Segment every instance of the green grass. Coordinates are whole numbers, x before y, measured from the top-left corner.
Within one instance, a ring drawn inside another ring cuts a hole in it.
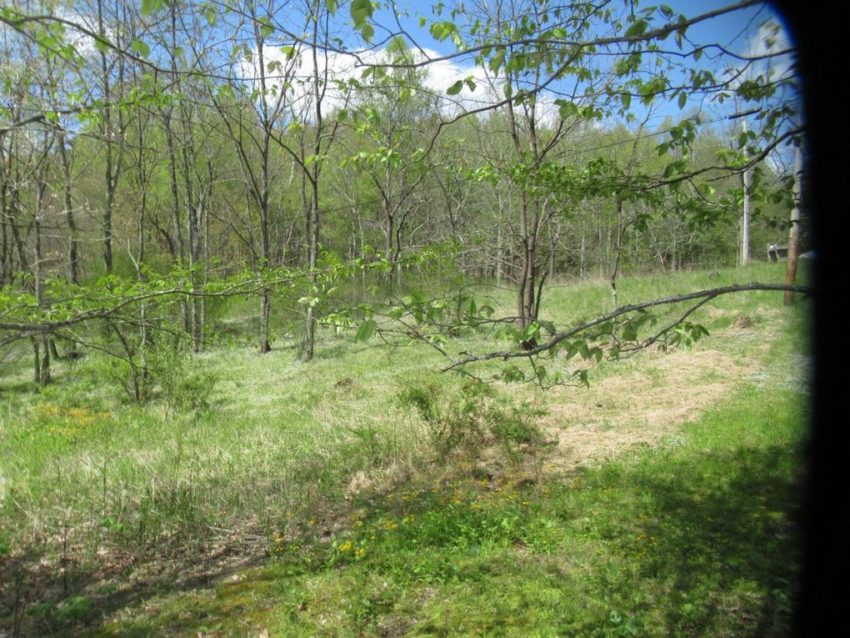
[[[267,627],[272,635],[467,635],[688,636],[785,635],[796,572],[797,441],[800,435],[799,395],[747,388],[726,407],[714,410],[687,428],[688,445],[647,452],[545,485],[490,484],[485,481],[457,480],[447,484],[422,484],[370,497],[331,542],[322,544],[307,531],[303,539],[276,542],[275,557],[268,565],[211,587],[159,598],[107,625],[99,635],[174,635],[214,629],[242,636]]]
[[[0,523],[1,626],[15,626],[14,608],[24,611],[23,634],[122,635],[256,635],[265,627],[271,635],[599,635],[781,635],[786,631],[796,569],[799,444],[804,431],[803,397],[793,366],[807,349],[804,317],[783,310],[777,292],[723,298],[700,313],[712,335],[704,345],[759,364],[759,372],[675,437],[567,475],[534,474],[525,461],[552,453],[533,427],[536,413],[569,396],[523,386],[503,387],[494,398],[465,400],[457,378],[434,373],[442,359],[430,348],[351,343],[350,339],[325,335],[311,364],[294,362],[291,349],[260,357],[244,346],[223,347],[192,359],[181,375],[206,375],[207,406],[198,410],[160,400],[139,408],[127,403],[109,377],[109,363],[93,357],[59,373],[59,383],[37,392],[26,382],[24,366],[4,384],[0,425]],[[780,269],[765,265],[751,269],[627,279],[620,283],[620,303],[745,280],[781,281]],[[560,325],[604,312],[611,304],[605,285],[593,282],[549,289],[546,306]],[[440,413],[429,421],[401,397],[412,388],[431,388]],[[447,450],[433,430],[454,423],[479,432]],[[642,369],[641,357],[594,367],[595,381]],[[483,463],[476,454],[496,441],[504,461]],[[455,347],[481,350],[493,346],[472,335]],[[754,319],[754,332],[728,329],[743,314]],[[494,303],[510,309],[509,294],[490,292]]]

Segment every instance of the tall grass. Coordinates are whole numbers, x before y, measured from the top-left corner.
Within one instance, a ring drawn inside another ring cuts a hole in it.
[[[788,329],[776,292],[717,299],[718,312],[700,311],[711,332],[729,327],[736,317],[746,314],[770,329],[755,340],[718,335],[712,345],[764,362],[764,385],[744,388],[734,405],[706,418],[684,450],[669,449],[581,475],[596,488],[577,492],[570,483],[513,490],[515,500],[484,502],[495,479],[470,455],[448,459],[449,450],[434,435],[434,422],[447,426],[462,413],[446,409],[433,420],[404,401],[405,389],[431,387],[435,397],[457,397],[462,379],[433,372],[445,362],[434,350],[411,344],[352,343],[350,336],[322,335],[315,362],[297,363],[292,349],[280,349],[260,358],[250,346],[226,345],[188,359],[185,375],[207,375],[204,405],[160,399],[141,407],[127,403],[119,388],[105,384],[111,363],[92,355],[70,367],[57,367],[57,383],[38,391],[25,382],[25,362],[5,377],[0,425],[0,564],[4,577],[2,625],[19,626],[33,634],[96,619],[98,612],[78,601],[110,597],[91,586],[107,573],[126,579],[131,563],[142,578],[168,560],[179,567],[216,552],[283,555],[283,568],[305,573],[296,586],[344,606],[345,588],[363,577],[367,591],[356,610],[340,612],[342,634],[401,620],[407,614],[422,615],[428,633],[474,633],[489,613],[501,619],[505,608],[487,602],[497,579],[519,579],[508,588],[508,607],[519,615],[506,626],[536,627],[520,606],[533,603],[562,621],[576,605],[548,607],[543,602],[566,595],[554,575],[567,573],[578,597],[589,587],[596,597],[618,578],[616,565],[600,558],[615,545],[596,545],[597,538],[619,538],[630,517],[677,511],[715,482],[721,491],[703,516],[723,516],[722,504],[750,481],[768,488],[774,474],[758,475],[765,463],[788,481],[795,461],[787,455],[797,438],[794,375],[787,372],[788,362],[805,348],[794,335],[806,334],[803,324]],[[780,269],[766,264],[758,268],[623,279],[620,284],[621,303],[746,280],[781,281]],[[611,297],[603,281],[548,288],[543,315],[563,325],[608,311]],[[505,417],[503,431],[488,429],[477,442],[485,447],[495,435],[513,440],[523,454],[544,454],[543,443]],[[692,551],[685,539],[666,539],[709,519],[685,516],[659,524],[654,536],[671,543],[669,551]],[[406,509],[375,500],[424,479],[438,483],[414,488]],[[552,401],[538,390],[503,388],[495,391],[541,407]],[[609,603],[595,602],[587,623],[614,612],[628,619],[627,603],[619,600]],[[317,617],[289,613],[296,625],[280,624],[284,636],[305,631]],[[484,295],[510,315],[513,300],[508,290],[488,290]],[[676,495],[676,484],[694,472],[705,474],[704,483]],[[511,568],[527,547],[551,557]],[[493,349],[482,336],[471,336],[456,349]],[[458,481],[458,504],[446,499],[439,481]],[[311,563],[277,550],[291,545],[318,557]],[[410,514],[405,534],[387,535],[383,526],[401,523]],[[697,627],[716,628],[704,610],[694,613]],[[599,366],[596,378],[618,373],[618,363]],[[381,543],[354,561],[358,549],[368,546],[371,532]],[[625,562],[623,574],[640,574],[645,563]],[[625,480],[634,489],[610,501],[607,490],[618,491]],[[466,572],[475,574],[473,591],[461,594]],[[456,597],[456,604],[442,605],[428,592],[439,585],[440,600]],[[389,594],[368,574],[387,574]],[[765,414],[787,424],[780,438]],[[625,518],[611,524],[604,510],[617,509]],[[626,635],[626,624],[611,622],[611,635]],[[670,494],[654,506],[642,493]],[[350,512],[362,511],[361,527],[351,527]],[[556,624],[543,626],[559,633],[579,627]],[[616,540],[617,551],[628,553],[631,541]],[[553,557],[579,552],[576,564]],[[779,385],[783,388],[777,399],[764,392]],[[662,621],[650,613],[641,628]],[[740,480],[722,476],[733,465]],[[581,574],[593,576],[589,584],[579,586]],[[761,450],[750,461],[742,450]],[[765,339],[774,344],[768,353],[760,346]],[[588,532],[565,536],[564,529]]]

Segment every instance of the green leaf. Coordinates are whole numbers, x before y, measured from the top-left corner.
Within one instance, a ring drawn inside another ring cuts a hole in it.
[[[687,102],[687,95],[684,91],[679,94],[678,101],[678,105],[679,109],[683,109]]]
[[[436,22],[431,25],[430,30],[432,37],[439,41],[443,41],[451,36],[454,36],[457,32],[457,27],[453,22],[447,21],[443,21],[441,22]]]
[[[355,342],[364,342],[372,337],[377,327],[377,321],[370,319],[363,322],[360,326],[355,336]]]
[[[267,38],[274,33],[274,28],[269,18],[264,16],[258,19],[260,33],[263,38]]]
[[[211,4],[207,4],[204,8],[204,14],[206,19],[209,26],[215,26],[217,21],[217,12],[215,7]]]
[[[494,55],[490,60],[488,65],[490,70],[495,74],[499,71],[504,62],[505,56],[505,51],[501,50]]]
[[[578,379],[582,385],[589,388],[590,384],[589,385],[588,370],[583,369],[576,372],[575,375]]]
[[[142,0],[142,14],[145,15],[151,14],[161,9],[165,4],[165,0]]]
[[[641,19],[634,22],[625,33],[625,37],[630,38],[639,36],[646,32],[648,25],[646,20]]]
[[[94,40],[94,44],[98,51],[104,53],[108,52],[110,48],[108,40],[99,36],[95,36]]]
[[[365,22],[372,16],[374,8],[370,0],[353,0],[350,9],[350,14],[356,28],[360,29]]]
[[[135,53],[144,58],[148,57],[150,53],[150,48],[142,39],[136,38],[130,45],[130,50]]]
[[[350,7],[350,14],[355,28],[367,42],[371,41],[374,34],[374,27],[368,22],[372,16],[374,9],[373,3],[369,0],[353,0]]]
[[[462,89],[464,84],[463,80],[458,80],[447,89],[447,95],[455,95],[459,94]]]
[[[578,113],[578,106],[574,103],[567,100],[556,100],[556,103],[559,107],[559,114],[561,118],[565,120]]]
[[[501,377],[506,382],[520,382],[525,381],[525,375],[519,367],[515,365],[510,365],[505,368],[502,372]]]

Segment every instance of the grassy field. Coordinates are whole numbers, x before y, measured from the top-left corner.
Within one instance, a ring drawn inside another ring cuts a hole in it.
[[[0,632],[25,635],[186,636],[452,636],[779,636],[787,634],[798,568],[801,444],[806,434],[807,304],[785,309],[777,292],[722,297],[697,314],[711,334],[688,349],[655,351],[592,366],[590,388],[492,384],[484,387],[437,370],[446,363],[435,350],[417,344],[352,343],[351,335],[323,335],[313,363],[299,363],[286,343],[262,358],[238,343],[188,359],[161,362],[171,375],[158,399],[140,407],[127,402],[109,362],[92,355],[58,371],[56,384],[37,391],[28,381],[27,359],[8,362],[0,387]],[[765,264],[748,269],[623,279],[620,304],[740,281],[780,282],[782,265]],[[545,317],[563,325],[603,313],[612,303],[604,282],[580,282],[549,287]],[[480,336],[469,336],[454,347],[479,352],[494,348]],[[488,289],[491,304],[510,312],[510,292]]]

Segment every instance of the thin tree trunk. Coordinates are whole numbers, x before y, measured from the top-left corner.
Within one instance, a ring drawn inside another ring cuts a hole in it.
[[[15,250],[18,256],[19,270],[22,274],[30,271],[29,261],[27,257],[25,243],[21,236],[18,224],[18,217],[22,208],[20,200],[20,192],[15,188],[12,193],[9,212],[12,213],[9,219],[9,225]],[[20,176],[16,176],[16,182],[20,183]]]
[[[63,177],[64,212],[69,232],[69,242],[67,260],[69,281],[74,284],[79,284],[80,279],[79,272],[78,234],[73,207],[70,168],[70,163],[66,148],[66,134],[63,130],[59,136],[58,141]]]
[[[787,268],[785,282],[787,286],[795,283],[799,248],[799,234],[800,212],[802,193],[803,161],[801,148],[798,146],[795,150],[795,176],[793,192],[794,204],[791,212]],[[784,303],[789,306],[794,300],[793,290],[786,290],[784,297]]]
[[[145,223],[147,215],[147,198],[148,176],[145,171],[145,145],[144,130],[141,120],[138,125],[138,145],[137,178],[140,190],[138,218],[136,230],[138,251],[135,263],[136,277],[139,282],[144,280],[142,266],[146,256],[146,246]],[[148,342],[147,309],[147,303],[143,300],[140,304],[139,348],[139,389],[138,394],[140,398],[148,396],[148,364],[146,355]]]
[[[745,169],[742,175],[743,197],[743,207],[741,223],[740,266],[748,266],[750,250],[750,195],[751,179],[749,169]],[[747,133],[747,123],[745,118],[743,121],[743,132]]]
[[[520,328],[525,329],[530,322],[530,318],[527,306],[528,289],[533,290],[532,271],[532,262],[533,252],[530,246],[530,239],[528,235],[528,209],[526,196],[523,190],[520,199],[520,216],[521,270],[518,284],[517,303],[517,311],[519,319]]]
[[[503,233],[502,229],[503,217],[503,202],[501,193],[497,191],[497,204],[498,214],[497,229],[495,262],[496,266],[495,278],[497,286],[501,284],[503,273]]]
[[[44,199],[46,188],[45,159],[41,164],[37,172],[36,194],[34,226],[35,236],[35,251],[34,272],[36,301],[39,308],[44,307],[44,258],[42,240],[42,223],[44,211]],[[34,374],[36,382],[42,385],[47,385],[51,381],[50,364],[49,334],[44,333],[41,337],[33,339],[35,366]],[[50,143],[45,132],[45,158],[49,152]],[[41,343],[41,359],[39,363],[39,339]]]
[[[172,212],[172,220],[175,236],[177,240],[178,258],[181,266],[186,264],[186,245],[182,229],[182,222],[177,171],[176,151],[172,123],[172,112],[168,112],[165,116],[165,135],[169,158],[169,176]],[[191,334],[191,327],[188,304],[185,299],[181,303],[184,330]]]
[[[109,66],[105,50],[101,50],[99,54],[101,63],[101,78],[104,106],[102,113],[101,135],[105,143],[104,147],[106,199],[101,221],[104,265],[107,273],[111,273],[113,269],[112,228],[112,220],[115,192],[112,116],[111,99],[111,85],[109,75]],[[103,12],[103,0],[97,0],[96,9],[99,35],[106,41],[106,33]]]
[[[264,288],[261,292],[260,299],[261,303],[259,333],[259,352],[262,354],[268,353],[271,349],[269,339],[269,327],[271,304],[271,299],[269,290]]]
[[[621,198],[618,194],[615,198],[615,204],[617,220],[617,227],[615,251],[614,262],[609,282],[611,290],[612,306],[615,309],[618,305],[618,300],[617,281],[622,252],[622,242],[624,233],[623,212],[623,203]]]
[[[579,272],[580,278],[584,278],[584,269],[585,255],[586,241],[585,236],[583,228],[582,231],[580,243],[579,268]]]
[[[11,247],[9,241],[7,226],[7,220],[10,217],[7,211],[7,187],[4,170],[0,177],[0,287],[11,281]],[[2,155],[0,155],[0,168],[5,168]]]

